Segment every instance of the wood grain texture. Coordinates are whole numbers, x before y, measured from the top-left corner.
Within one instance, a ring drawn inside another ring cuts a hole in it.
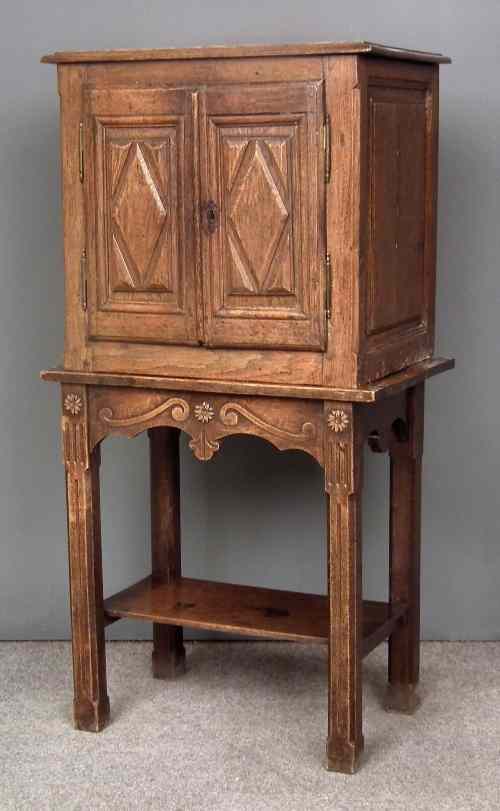
[[[389,681],[387,697],[387,709],[413,714],[419,703],[417,688],[419,679],[420,621],[421,476],[422,466],[424,415],[424,383],[409,390],[407,398],[407,432],[401,441],[394,441],[390,450],[391,472],[390,525],[390,568],[389,589],[391,602],[403,601],[410,607],[405,620],[396,627],[389,640]]]
[[[358,405],[325,401],[325,417],[329,430],[325,435],[325,487],[327,494],[328,570],[328,585],[330,620],[329,635],[329,681],[327,767],[335,772],[352,773],[358,768],[364,744],[362,729],[362,680],[361,663],[363,634],[361,505],[364,428]]]
[[[353,390],[432,356],[434,333],[438,66],[413,59],[383,58],[379,49],[308,51],[300,55],[249,56],[234,50],[232,59],[114,60],[59,65],[61,98],[65,196],[71,213],[65,220],[67,300],[66,368],[248,382],[280,382]],[[78,178],[78,128],[83,127],[82,185]],[[326,182],[325,165],[333,165],[332,182]],[[88,290],[88,304],[78,305],[83,289]]]
[[[273,81],[279,82],[300,81],[317,81],[323,79],[321,59],[313,59],[307,56],[281,56],[270,59],[266,57],[214,59],[208,61],[203,59],[170,61],[128,62],[86,63],[87,76],[86,83],[88,87],[135,87],[168,86],[172,87],[189,86],[199,90],[207,86],[207,80],[210,79],[210,84],[224,84],[230,86],[236,83],[258,84]]]
[[[78,383],[99,386],[164,389],[197,391],[209,393],[229,393],[270,397],[279,396],[306,399],[372,403],[392,397],[424,380],[454,368],[455,363],[453,359],[445,358],[434,358],[414,365],[403,371],[358,389],[343,389],[320,386],[295,386],[283,384],[257,383],[243,383],[237,380],[217,381],[200,378],[195,379],[187,378],[176,379],[150,375],[92,373],[61,369],[53,369],[40,372],[42,379],[51,382]]]
[[[326,252],[330,254],[332,272],[328,294],[331,304],[331,318],[328,324],[328,340],[323,369],[323,384],[354,389],[358,384],[359,311],[361,202],[361,169],[360,165],[361,143],[359,69],[359,61],[355,56],[343,57],[329,57],[324,61],[326,108],[331,117],[331,144],[332,180],[326,187]]]
[[[213,346],[265,346],[321,349],[323,344],[324,320],[321,291],[323,252],[319,229],[320,150],[319,141],[322,119],[320,82],[274,84],[215,86],[201,94],[201,193],[204,204],[204,224],[202,234],[206,313],[206,344]],[[215,213],[212,227],[207,224],[207,212],[211,204]]]
[[[184,670],[183,626],[263,637],[327,641],[329,678],[327,767],[348,774],[357,768],[363,748],[361,657],[386,638],[390,639],[388,708],[414,711],[418,678],[420,502],[424,381],[454,366],[454,360],[434,357],[437,172],[438,64],[447,57],[362,42],[56,53],[42,60],[58,63],[65,244],[65,354],[63,368],[42,372],[43,379],[61,383],[63,399],[62,437],[67,483],[76,726],[99,731],[109,716],[104,653],[104,625],[130,615],[153,622],[153,675],[166,679]],[[311,455],[323,467],[328,509],[328,596],[311,595],[189,580],[181,576],[179,500],[179,435],[182,430],[198,460],[211,460],[226,436],[244,434]],[[150,440],[152,576],[107,600],[103,608],[98,469],[100,443],[110,435],[134,436],[148,430]],[[363,448],[391,456],[390,555],[390,598],[388,604],[363,601],[361,512]]]
[[[94,89],[85,91],[86,182],[87,210],[95,215],[89,216],[87,240],[90,338],[96,339],[198,344],[196,301],[194,295],[195,242],[191,235],[194,212],[192,93],[160,88],[142,89],[117,88]]]
[[[89,446],[87,425],[88,419],[87,396],[85,387],[67,387],[62,386],[62,408],[63,458],[66,471],[69,562],[74,688],[74,723],[76,728],[88,731],[100,731],[106,724],[109,718],[109,701],[107,693],[104,639],[104,625],[99,493],[99,476],[100,452],[98,447],[91,451]]]
[[[105,604],[106,615],[111,618],[135,618],[170,625],[174,623],[186,627],[268,638],[310,642],[326,642],[328,638],[329,619],[328,600],[326,596],[183,578],[169,584],[149,577],[106,599]],[[378,642],[387,637],[406,611],[406,607],[401,605],[392,610],[386,603],[366,600],[363,604],[363,655],[367,655]]]
[[[64,246],[65,324],[64,363],[67,368],[82,369],[89,368],[89,350],[87,342],[87,311],[81,307],[82,282],[80,271],[80,262],[82,254],[86,247],[87,231],[87,219],[85,215],[83,186],[80,181],[78,169],[79,141],[79,126],[83,113],[83,96],[82,89],[85,78],[86,70],[84,66],[73,65],[58,68],[58,84],[60,100],[60,126],[61,138],[60,149],[61,161]]]
[[[40,60],[45,63],[100,62],[166,60],[217,59],[254,57],[263,56],[344,54],[365,53],[415,61],[450,62],[449,58],[439,53],[420,51],[400,48],[369,42],[362,41],[358,42],[326,42],[273,45],[260,45],[206,46],[186,48],[92,51],[70,51],[47,54]]]
[[[153,582],[171,584],[181,577],[180,478],[179,459],[179,430],[170,428],[157,428],[148,431],[150,452],[151,531],[152,571]],[[185,672],[185,653],[182,628],[178,626],[161,624],[153,622],[153,647],[152,660],[153,674],[155,678],[174,678]]]
[[[230,398],[226,396],[123,388],[110,388],[97,386],[89,389],[91,423],[91,442],[94,447],[105,437],[112,434],[123,434],[131,437],[151,428],[167,426],[185,431],[191,437],[189,445],[198,460],[207,461],[219,450],[221,441],[224,437],[237,434],[250,434],[268,441],[280,450],[299,449],[311,455],[321,464],[323,449],[322,437],[323,433],[322,410],[319,402],[279,398],[246,398],[235,396]]]
[[[362,258],[359,296],[360,318],[358,382],[372,381],[432,356],[434,349],[434,315],[436,247],[437,151],[437,107],[438,101],[437,68],[430,65],[419,65],[394,61],[361,59],[360,63],[361,113],[361,162],[362,210],[360,240]]]

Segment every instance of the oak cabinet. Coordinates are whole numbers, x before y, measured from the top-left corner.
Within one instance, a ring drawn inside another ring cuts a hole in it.
[[[48,57],[58,63],[62,116],[67,298],[65,367],[70,369],[270,383],[358,387],[432,356],[434,329],[438,76],[440,56],[365,46],[328,48],[304,54],[259,51],[222,56],[210,49],[185,59],[182,52],[147,52],[130,59],[126,52]]]
[[[98,732],[109,720],[104,627],[129,616],[153,623],[153,675],[158,678],[179,677],[185,669],[184,627],[270,638],[325,643],[329,652],[327,768],[351,774],[358,766],[362,752],[362,657],[388,639],[388,708],[412,714],[418,706],[420,603],[420,512],[425,380],[454,366],[452,360],[433,358],[436,236],[438,70],[444,56],[363,43],[354,43],[53,54],[43,60],[58,63],[61,118],[65,276],[65,367],[42,372],[43,379],[61,383],[62,454],[66,473],[74,682],[74,721],[76,728]],[[323,468],[327,512],[326,594],[313,595],[185,578],[181,570],[180,474],[179,438],[182,431],[199,461],[210,461],[228,436],[255,435],[280,449],[306,452]],[[150,444],[151,576],[104,600],[99,484],[100,448],[112,434],[133,437],[147,430]],[[363,600],[361,526],[364,447],[391,455],[388,600]]]

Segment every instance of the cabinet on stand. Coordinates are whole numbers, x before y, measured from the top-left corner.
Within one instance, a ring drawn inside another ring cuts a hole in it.
[[[103,628],[124,616],[153,622],[153,674],[161,679],[177,676],[184,670],[183,627],[225,630],[258,637],[327,642],[329,670],[327,766],[335,771],[354,772],[363,749],[361,658],[385,639],[389,640],[388,706],[411,713],[418,704],[420,499],[425,379],[452,367],[453,361],[434,357],[438,101],[439,54],[409,51],[361,42],[52,54],[42,61],[57,63],[60,94],[65,256],[65,350],[63,367],[42,373],[42,378],[61,383],[63,455],[66,466],[76,727],[98,732],[109,719]],[[180,564],[179,431],[187,432],[196,458],[209,461],[229,434],[249,434],[264,438],[280,449],[301,449],[324,468],[328,515],[328,595],[309,595],[183,578]],[[152,576],[107,599],[103,598],[99,494],[100,445],[111,434],[149,433],[151,460]],[[390,585],[388,602],[362,600],[361,496],[364,443],[377,452],[391,454]]]

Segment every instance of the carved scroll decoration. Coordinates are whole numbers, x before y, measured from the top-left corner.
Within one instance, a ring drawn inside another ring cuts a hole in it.
[[[256,433],[281,448],[286,447],[303,448],[317,458],[321,458],[322,446],[317,443],[319,427],[313,421],[305,419],[303,409],[290,408],[289,404],[283,405],[283,422],[293,421],[290,429],[274,424],[275,416],[281,421],[281,413],[273,400],[269,422],[243,403],[233,400],[226,402],[220,397],[194,396],[190,395],[166,396],[153,407],[150,393],[145,400],[136,395],[129,397],[125,391],[99,393],[93,426],[93,437],[94,443],[113,431],[134,435],[149,427],[164,423],[176,425],[191,437],[189,446],[199,460],[210,460],[219,449],[221,439],[234,433]],[[304,413],[309,414],[310,408]]]
[[[183,422],[190,416],[190,409],[189,405],[184,399],[173,397],[168,399],[163,403],[147,412],[127,418],[114,418],[112,409],[108,407],[102,408],[99,412],[99,418],[109,425],[115,427],[129,427],[155,418],[171,408],[171,417],[178,422]]]
[[[264,430],[278,437],[286,440],[290,439],[296,441],[303,442],[314,438],[316,434],[316,427],[310,422],[304,422],[299,433],[292,432],[266,422],[245,407],[235,402],[229,402],[221,407],[219,415],[222,423],[229,427],[234,427],[238,424],[240,416]]]

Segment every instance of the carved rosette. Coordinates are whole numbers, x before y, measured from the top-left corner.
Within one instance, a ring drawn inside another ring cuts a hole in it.
[[[196,405],[194,409],[194,413],[197,420],[203,423],[209,423],[213,419],[214,415],[214,410],[208,402],[205,401],[200,404]]]
[[[352,406],[346,404],[342,407],[329,407],[325,409],[326,425],[328,429],[325,433],[325,447],[326,487],[327,491],[338,496],[345,496],[353,492],[354,486],[352,418]]]
[[[345,410],[341,409],[331,409],[328,415],[327,419],[328,427],[336,433],[339,433],[345,431],[349,425],[349,417]]]
[[[73,392],[69,392],[64,398],[64,409],[68,412],[74,416],[78,415],[81,410],[83,406],[83,402],[81,396]]]
[[[76,475],[83,470],[87,470],[89,466],[89,455],[87,429],[86,398],[85,389],[81,387],[77,390],[63,388],[62,396],[63,400],[63,414],[61,419],[62,439],[62,449],[63,461],[68,471]]]

